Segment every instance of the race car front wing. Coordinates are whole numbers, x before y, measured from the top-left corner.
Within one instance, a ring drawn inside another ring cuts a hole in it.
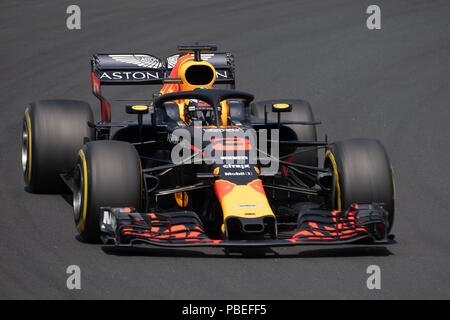
[[[118,208],[102,207],[100,217],[100,226],[103,242],[120,246],[131,246],[144,243],[157,246],[180,247],[197,247],[206,246],[229,247],[260,246],[269,247],[314,244],[341,244],[357,242],[378,244],[387,242],[387,213],[380,204],[353,204],[347,211],[330,211],[313,209],[302,212],[298,215],[297,226],[289,236],[280,238],[255,240],[234,240],[212,239],[208,237],[204,230],[202,222],[195,212],[185,211],[162,213],[140,213],[129,207]]]

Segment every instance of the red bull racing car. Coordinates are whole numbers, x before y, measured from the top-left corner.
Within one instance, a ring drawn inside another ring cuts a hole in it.
[[[82,239],[89,242],[101,241],[121,246],[147,244],[159,246],[284,246],[308,244],[387,243],[394,221],[395,190],[392,169],[387,153],[379,140],[355,139],[331,143],[317,140],[316,126],[321,123],[315,120],[310,105],[304,100],[278,99],[255,102],[252,94],[235,89],[234,56],[227,52],[217,52],[214,45],[178,46],[178,53],[163,60],[148,54],[95,54],[92,60],[92,86],[94,95],[100,100],[101,120],[95,123],[90,106],[86,102],[69,100],[48,100],[35,102],[26,108],[23,123],[22,161],[24,178],[28,191],[39,193],[72,193],[75,225]],[[125,112],[136,115],[136,121],[111,122],[110,103],[102,95],[101,86],[116,84],[161,84],[162,88],[150,102],[125,105]],[[324,162],[319,164],[319,151],[324,151]]]

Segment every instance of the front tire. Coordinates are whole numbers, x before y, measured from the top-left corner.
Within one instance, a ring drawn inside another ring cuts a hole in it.
[[[394,179],[391,164],[385,148],[378,140],[370,139],[351,139],[330,144],[329,148],[326,152],[324,167],[332,168],[335,178],[335,198],[332,202],[331,209],[340,210],[346,210],[353,203],[383,203],[385,209],[388,213],[388,233],[391,229],[394,221],[395,207],[395,190]]]
[[[77,153],[86,140],[91,140],[95,139],[94,130],[88,126],[88,122],[93,122],[93,114],[89,105],[85,102],[72,100],[46,100],[32,103],[25,111],[23,123],[22,138],[22,166],[25,185],[34,193],[61,193],[65,191],[66,187],[58,174],[71,171],[75,164]]]
[[[77,229],[82,239],[87,242],[98,242],[100,238],[100,207],[104,206],[119,207],[131,207],[141,209],[142,176],[140,158],[134,146],[126,142],[116,141],[96,141],[87,144],[79,151],[74,178],[74,194],[73,198],[74,218]]]

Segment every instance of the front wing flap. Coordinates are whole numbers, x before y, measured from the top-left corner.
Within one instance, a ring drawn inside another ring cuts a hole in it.
[[[275,239],[253,240],[232,240],[210,239],[205,232],[202,222],[195,212],[189,211],[184,211],[164,213],[140,213],[129,207],[119,208],[101,207],[100,226],[103,243],[112,243],[118,246],[130,246],[143,243],[157,246],[180,247],[197,247],[206,246],[229,247],[259,246],[270,247],[315,244],[343,244],[356,242],[369,243],[387,243],[387,213],[382,206],[374,204],[355,204],[345,211],[308,210],[299,214],[296,228],[292,234],[287,237]]]

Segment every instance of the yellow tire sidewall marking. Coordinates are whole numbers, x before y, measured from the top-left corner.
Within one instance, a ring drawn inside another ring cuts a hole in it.
[[[393,195],[394,209],[393,209],[395,212],[396,193],[396,188],[394,174],[394,168],[393,170],[392,164],[390,164],[392,180],[393,188]]]
[[[83,173],[83,182],[84,180],[83,187],[83,207],[81,216],[79,221],[77,227],[78,232],[81,233],[84,231],[85,227],[86,219],[88,190],[88,186],[87,167],[86,158],[84,153],[82,149],[79,152],[79,156],[82,161]]]
[[[342,210],[341,195],[341,191],[339,181],[339,175],[338,173],[336,161],[334,156],[330,150],[327,150],[326,153],[326,158],[327,156],[330,160],[332,164],[332,165],[336,180],[336,184],[337,200],[337,210]]]
[[[27,171],[26,185],[30,185],[31,179],[32,159],[32,145],[31,126],[31,120],[29,114],[29,110],[30,109],[26,108],[25,113],[25,117],[27,125],[28,137],[28,150],[27,169],[28,173]]]

